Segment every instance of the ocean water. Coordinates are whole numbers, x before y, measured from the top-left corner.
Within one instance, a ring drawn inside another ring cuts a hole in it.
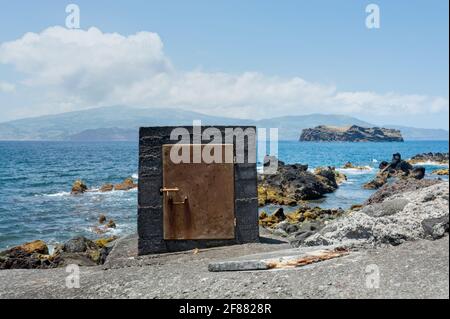
[[[117,183],[130,176],[137,180],[138,152],[138,144],[129,142],[111,142],[93,143],[71,142],[0,142],[0,249],[6,248],[32,240],[41,239],[50,244],[60,243],[77,235],[82,235],[93,238],[97,237],[92,228],[96,226],[99,215],[104,213],[107,217],[115,220],[118,228],[105,235],[122,235],[136,232],[137,191],[116,191],[108,193],[87,193],[80,196],[70,196],[71,184],[78,179],[84,180],[90,188],[97,188],[106,183]],[[280,159],[288,163],[306,163],[312,169],[319,166],[329,166],[342,167],[348,160],[357,165],[370,167],[368,171],[343,170],[349,180],[334,193],[319,201],[312,202],[313,205],[330,208],[347,208],[354,204],[361,203],[371,195],[372,191],[362,190],[362,185],[374,177],[379,161],[390,160],[393,153],[399,152],[406,158],[425,152],[448,152],[449,146],[447,141],[428,141],[397,143],[305,143],[280,141],[278,154]],[[428,173],[440,166],[426,165]],[[271,210],[276,207],[269,207],[264,210]]]

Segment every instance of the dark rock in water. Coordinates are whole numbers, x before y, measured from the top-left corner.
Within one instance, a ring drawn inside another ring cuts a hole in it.
[[[376,128],[367,128],[354,125],[350,127],[335,127],[325,126],[321,125],[314,128],[304,129],[300,137],[300,141],[337,141],[360,142],[404,142],[403,138],[399,130],[382,128],[374,127]]]
[[[402,158],[400,153],[394,153],[392,157],[391,164],[394,166],[400,163],[401,163]]]
[[[382,202],[388,197],[406,192],[418,190],[440,183],[440,181],[434,180],[428,180],[422,179],[424,180],[410,179],[400,179],[391,184],[387,184],[383,186],[366,201],[365,205],[368,205]]]
[[[381,174],[379,173],[373,180],[367,183],[363,186],[366,189],[378,189],[384,185],[388,182],[388,174]]]
[[[132,178],[127,178],[121,183],[114,185],[114,190],[118,190],[127,191],[132,189],[137,188],[137,184],[135,184]]]
[[[286,218],[285,214],[284,213],[284,209],[282,208],[278,208],[274,213],[273,215],[278,219],[281,221],[285,220]]]
[[[324,168],[320,167],[321,168],[316,168],[314,172],[316,176],[320,178],[322,182],[331,188],[336,189],[338,188],[338,182],[337,184],[335,169],[331,167]]]
[[[72,187],[71,194],[75,195],[84,193],[85,192],[89,189],[88,188],[84,182],[80,180],[76,180],[78,181],[75,181]]]
[[[435,170],[431,173],[434,175],[444,176],[444,175],[448,176],[449,174],[449,169],[447,168],[448,169],[443,169]]]
[[[325,194],[335,191],[338,187],[335,171],[329,168],[320,170],[317,175],[308,171],[308,166],[299,164],[283,165],[279,164],[277,174],[267,175],[258,175],[258,194],[261,206],[269,203],[283,205],[297,204],[297,202],[304,200],[319,199]]]
[[[99,217],[99,221],[98,219],[99,224],[104,224],[106,221],[107,220],[105,215],[101,214]]]
[[[403,160],[402,159],[401,154],[397,153],[395,153],[392,158],[391,163],[385,168],[383,170],[388,172],[393,175],[398,174],[409,175],[410,171],[413,169],[413,166],[409,163]]]
[[[107,223],[106,227],[109,228],[115,228],[117,227],[115,222],[112,220],[111,220]]]
[[[413,179],[419,180],[423,179],[425,177],[425,173],[426,171],[424,167],[414,167],[410,173],[410,177],[415,178]]]
[[[426,163],[427,162],[441,164],[449,164],[449,153],[435,153],[429,152],[431,153],[425,153],[416,155],[411,158],[408,162],[412,164]]]
[[[341,168],[346,169],[354,169],[363,171],[364,170],[368,170],[371,169],[367,166],[355,166],[353,163],[349,162],[348,162]]]
[[[108,192],[113,191],[114,187],[114,185],[112,184],[104,184],[106,185],[102,185],[100,189],[100,192]]]
[[[400,154],[396,153],[389,164],[384,160],[380,165],[380,170],[377,175],[373,180],[368,183],[366,183],[363,187],[367,189],[377,189],[381,187],[388,182],[389,178],[395,177],[400,178],[410,178],[420,180],[425,177],[425,167],[415,167],[410,164],[402,159]]]
[[[449,232],[449,216],[444,216],[440,218],[434,218],[423,220],[422,223],[423,230],[425,231],[426,235],[430,237],[434,240],[442,238],[445,234]]]
[[[391,167],[396,171],[402,171],[404,173],[409,174],[409,173],[413,168],[413,166],[407,162],[405,161],[399,161],[401,162],[397,163],[395,167]]]
[[[388,165],[389,167],[389,162],[385,161],[382,161],[379,165],[379,169],[382,170],[386,168]]]
[[[343,167],[345,169],[354,169],[355,167],[351,162],[347,162]]]

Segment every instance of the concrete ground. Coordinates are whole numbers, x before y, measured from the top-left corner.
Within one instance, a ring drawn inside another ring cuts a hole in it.
[[[196,253],[192,252],[138,257],[130,257],[133,253],[135,239],[124,240],[104,266],[80,268],[80,288],[66,288],[66,279],[69,274],[66,269],[38,270],[8,270],[0,271],[0,298],[445,298],[449,299],[449,241],[448,236],[440,240],[410,242],[399,246],[354,252],[347,256],[295,269],[213,273],[208,271],[208,263],[254,254],[262,254],[289,248],[288,244],[273,240],[267,240],[263,243],[210,249]]]

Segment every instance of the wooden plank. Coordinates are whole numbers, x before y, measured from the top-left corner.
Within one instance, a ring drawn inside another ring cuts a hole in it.
[[[278,258],[262,259],[238,260],[233,261],[213,262],[208,265],[208,270],[211,272],[245,271],[265,270],[276,269],[287,269],[301,267],[345,256],[347,256],[350,252],[345,249],[335,249],[331,250],[321,250],[313,251],[293,256],[289,255],[285,256],[279,256]],[[290,249],[288,252],[293,253]],[[283,250],[278,253],[283,253]]]

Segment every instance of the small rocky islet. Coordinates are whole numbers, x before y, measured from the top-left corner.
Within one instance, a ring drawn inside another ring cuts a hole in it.
[[[338,127],[321,125],[313,128],[304,129],[300,137],[300,142],[379,142],[405,142],[400,131],[395,129],[382,128],[378,127],[369,128],[355,125],[347,127]]]
[[[278,172],[273,175],[258,175],[258,198],[260,206],[273,205],[297,207],[293,212],[285,213],[282,206],[272,212],[265,210],[260,213],[259,222],[261,227],[276,237],[287,239],[293,247],[343,244],[349,246],[398,245],[405,241],[425,238],[434,240],[446,235],[449,227],[448,206],[448,183],[439,179],[424,179],[425,169],[411,163],[436,162],[443,164],[448,163],[448,154],[429,153],[418,155],[407,161],[403,160],[400,154],[394,154],[391,162],[382,162],[375,179],[370,183],[376,191],[365,203],[354,205],[350,210],[336,209],[325,209],[309,206],[308,201],[321,198],[337,189],[347,178],[340,170],[333,167],[320,167],[310,171],[307,165],[297,164],[287,164],[278,160]],[[0,269],[44,269],[60,267],[70,264],[77,264],[83,266],[93,266],[103,264],[116,241],[116,235],[93,240],[83,237],[76,237],[62,244],[56,246],[51,254],[45,242],[39,240],[25,244],[0,252]],[[116,190],[130,190],[137,187],[131,177],[118,184],[106,184],[97,190],[91,190],[80,179],[74,182],[71,193],[75,196],[88,192],[106,192]],[[93,227],[94,232],[101,236],[117,226],[103,214],[98,218],[98,225]],[[364,166],[358,166],[348,162],[341,169],[369,170]],[[434,174],[445,175],[445,169]]]

